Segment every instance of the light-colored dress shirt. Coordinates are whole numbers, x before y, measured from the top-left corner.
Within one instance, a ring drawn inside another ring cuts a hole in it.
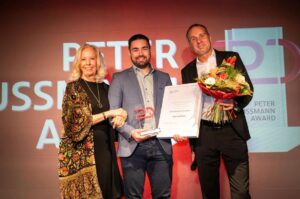
[[[140,128],[149,129],[155,129],[156,127],[155,117],[154,112],[148,109],[148,110],[145,108],[153,108],[151,109],[155,111],[154,108],[154,102],[153,83],[153,74],[154,70],[151,65],[151,67],[150,71],[148,74],[144,75],[143,71],[137,67],[133,65],[135,73],[137,77],[141,91],[143,98],[144,103],[144,107],[140,107],[143,108],[144,108],[146,115],[147,116],[151,115],[150,116],[149,118],[145,118],[144,121],[144,125],[143,126],[141,125],[140,127]],[[141,124],[142,124],[143,123],[141,120]]]
[[[211,54],[206,62],[200,62],[200,61],[197,57],[197,61],[196,63],[198,78],[207,73],[212,69],[217,67],[215,51],[213,49],[212,54]],[[203,102],[202,117],[200,117],[204,120],[209,120],[206,113],[207,113],[212,106],[214,102],[215,98],[214,98],[203,93],[202,96]]]

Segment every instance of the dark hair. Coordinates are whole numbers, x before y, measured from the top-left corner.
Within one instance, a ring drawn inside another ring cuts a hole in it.
[[[142,34],[136,34],[131,37],[130,38],[128,41],[128,47],[130,51],[131,45],[131,44],[133,41],[141,39],[146,41],[149,47],[150,48],[151,48],[150,44],[149,39],[148,37]]]
[[[188,35],[191,29],[195,27],[199,27],[203,28],[205,32],[209,35],[209,34],[208,30],[206,26],[202,24],[193,24],[187,29],[186,36],[187,40],[189,40]]]

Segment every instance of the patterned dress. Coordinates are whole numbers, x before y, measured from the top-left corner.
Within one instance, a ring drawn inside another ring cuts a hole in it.
[[[109,109],[107,94],[108,86],[103,83],[97,85],[97,83],[88,82],[89,86],[96,94],[98,86],[101,94],[100,97],[103,106],[100,108],[96,106],[96,101],[87,87],[80,78],[80,80],[68,83],[63,101],[62,118],[64,129],[61,139],[58,156],[59,160],[59,183],[61,198],[79,199],[83,198],[102,199],[120,198],[122,194],[122,186],[121,179],[117,164],[113,138],[108,121],[103,121],[96,125],[92,126],[92,115]]]

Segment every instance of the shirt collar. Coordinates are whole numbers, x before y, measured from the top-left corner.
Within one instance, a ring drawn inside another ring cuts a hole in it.
[[[203,63],[201,62],[200,61],[197,56],[197,59],[196,57],[197,63],[198,64],[205,64],[205,63],[210,61],[212,59],[216,59],[216,57],[215,50],[213,49],[211,54],[208,58],[206,62]]]
[[[134,65],[133,64],[133,68],[135,73],[136,74],[141,72],[141,69]],[[151,75],[154,71],[154,69],[151,64],[149,64],[150,68],[150,72],[146,75],[144,76]]]

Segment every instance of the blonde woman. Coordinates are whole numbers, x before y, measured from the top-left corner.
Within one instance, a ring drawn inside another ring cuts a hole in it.
[[[108,199],[121,198],[122,194],[122,183],[117,164],[112,131],[108,118],[112,118],[113,127],[122,127],[127,117],[127,113],[122,109],[109,110],[108,91],[108,85],[103,82],[106,72],[106,67],[102,55],[94,45],[84,44],[77,52],[74,60],[71,81],[67,86],[63,100],[62,113],[62,118],[64,129],[61,139],[58,156],[59,162],[59,182],[61,198],[101,198]]]

